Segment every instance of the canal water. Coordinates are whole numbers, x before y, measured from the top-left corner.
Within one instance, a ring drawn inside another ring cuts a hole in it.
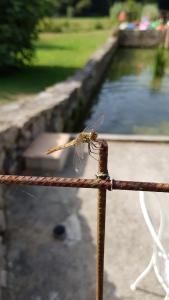
[[[165,74],[162,79],[155,80],[153,77],[153,69],[155,57],[155,50],[143,50],[121,49],[115,56],[110,66],[109,70],[91,109],[89,118],[85,125],[87,125],[95,119],[102,112],[104,112],[105,118],[104,122],[98,132],[118,134],[158,134],[162,135],[169,134],[169,54],[166,52],[167,60]]]

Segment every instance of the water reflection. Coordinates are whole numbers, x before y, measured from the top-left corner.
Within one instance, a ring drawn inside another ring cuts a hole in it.
[[[94,119],[96,115],[104,111],[105,115],[105,122],[101,129],[102,132],[108,133],[131,134],[169,134],[169,59],[166,69],[165,77],[157,80],[153,79],[153,69],[155,50],[143,50],[125,49],[118,52],[113,60],[106,78],[103,84],[92,108],[90,120]]]

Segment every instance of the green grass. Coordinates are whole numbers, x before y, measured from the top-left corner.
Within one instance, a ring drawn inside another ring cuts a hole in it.
[[[36,54],[32,65],[14,73],[6,75],[0,77],[0,101],[1,103],[18,99],[35,94],[43,90],[47,87],[63,80],[65,80],[68,76],[73,75],[76,70],[82,68],[93,52],[104,43],[110,34],[110,31],[100,31],[80,33],[63,33],[65,34],[45,33],[41,34],[36,46]]]

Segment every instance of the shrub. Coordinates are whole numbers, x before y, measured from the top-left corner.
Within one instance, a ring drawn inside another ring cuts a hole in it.
[[[164,75],[166,62],[165,52],[164,48],[160,47],[159,47],[156,52],[155,54],[154,69],[154,75],[155,79],[156,77],[160,77]]]
[[[89,9],[91,5],[91,1],[89,0],[82,0],[78,2],[77,3],[75,7],[75,9],[76,15],[84,15],[85,13],[86,11],[87,13],[88,7]]]
[[[110,9],[110,16],[115,23],[118,19],[118,16],[121,11],[124,10],[124,3],[120,2],[116,2]]]
[[[159,10],[158,5],[154,3],[155,4],[147,4],[143,6],[142,15],[142,16],[146,16],[147,17],[151,20],[157,20],[155,19],[159,18],[160,14]]]
[[[126,12],[127,17],[128,21],[131,21],[140,19],[142,10],[142,4],[137,2],[133,0],[128,0],[124,2],[117,2],[111,7],[110,11],[110,15],[114,22],[118,20],[118,16],[119,14],[122,10]]]
[[[97,21],[94,25],[94,29],[99,30],[103,29],[104,27],[102,23],[98,21],[98,23]]]
[[[74,16],[75,12],[74,7],[70,6],[68,6],[66,11],[66,15],[68,18],[72,18]]]
[[[127,14],[128,20],[128,21],[132,21],[137,20],[141,18],[142,8],[142,4],[137,2],[133,0],[129,0],[124,3],[124,7]]]
[[[57,33],[64,32],[80,32],[96,30],[109,29],[111,28],[112,24],[112,22],[110,18],[72,18],[52,18],[46,17],[41,20],[40,21],[38,25],[38,30],[42,32],[53,32]]]

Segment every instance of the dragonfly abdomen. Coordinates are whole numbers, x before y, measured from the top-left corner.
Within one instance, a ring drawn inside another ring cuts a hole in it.
[[[50,154],[56,151],[62,150],[69,147],[74,146],[76,144],[75,140],[72,140],[72,141],[63,145],[56,146],[52,148],[50,148],[47,152],[47,154]]]

